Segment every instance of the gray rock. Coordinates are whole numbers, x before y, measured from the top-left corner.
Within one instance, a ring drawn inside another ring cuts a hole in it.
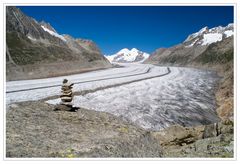
[[[220,122],[218,124],[218,134],[224,134],[231,133],[232,134],[234,130],[233,123],[231,122],[228,123]]]
[[[234,151],[234,143],[235,142],[231,141],[228,147],[227,145],[224,149],[230,153],[233,153]]]
[[[206,125],[204,130],[203,137],[204,138],[214,137],[218,135],[217,128],[218,130],[218,124],[217,123],[213,123],[215,124]]]
[[[214,137],[212,138],[206,138],[201,140],[197,140],[194,145],[195,145],[196,151],[204,151],[202,152],[209,150],[211,148],[211,144],[213,144],[217,142],[220,142],[221,141],[220,137]]]

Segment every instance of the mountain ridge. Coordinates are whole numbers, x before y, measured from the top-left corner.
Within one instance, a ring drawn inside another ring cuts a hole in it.
[[[124,48],[122,49],[115,54],[108,56],[105,57],[111,62],[129,63],[136,62],[142,62],[146,60],[149,56],[149,54],[141,51],[135,48],[132,48],[130,51],[128,48]]]
[[[197,32],[189,35],[185,41],[183,43],[187,44],[190,40],[191,44],[186,46],[190,47],[198,44],[201,45],[209,45],[216,42],[229,37],[233,35],[233,23],[229,23],[226,27],[219,26],[209,29],[207,26],[201,29]]]
[[[99,69],[112,67],[108,60],[103,55],[97,45],[93,41],[79,38],[74,38],[67,34],[63,35],[58,34],[57,32],[50,24],[43,21],[41,22],[36,21],[35,19],[24,14],[21,10],[14,6],[6,6],[6,45],[7,49],[6,60],[6,68],[7,80],[18,80],[40,78],[70,74]]]
[[[220,26],[209,29],[205,27],[201,29],[197,32],[189,35],[183,42],[171,47],[167,48],[160,48],[154,51],[150,56],[144,63],[157,64],[177,65],[184,66],[188,64],[193,62],[197,62],[196,58],[201,55],[204,51],[206,51],[209,46],[215,43],[222,42],[223,42],[229,38],[233,38],[233,24],[231,23],[225,27]]]

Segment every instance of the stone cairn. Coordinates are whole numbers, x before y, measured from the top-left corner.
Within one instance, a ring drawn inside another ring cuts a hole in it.
[[[61,100],[61,104],[64,105],[72,107],[72,103],[71,103],[73,99],[73,95],[72,90],[73,87],[71,87],[75,84],[71,83],[68,83],[68,81],[69,80],[65,79],[63,80],[63,84],[61,88],[61,92],[62,94],[60,96]]]
[[[76,111],[77,108],[75,106],[74,108],[72,102],[73,98],[73,94],[72,89],[74,84],[73,83],[69,83],[67,79],[64,79],[63,82],[61,89],[61,93],[60,97],[61,99],[61,103],[56,106],[55,109],[56,110],[72,111]]]

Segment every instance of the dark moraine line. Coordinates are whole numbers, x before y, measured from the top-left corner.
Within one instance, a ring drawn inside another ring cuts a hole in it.
[[[77,96],[81,95],[83,96],[89,93],[93,93],[98,91],[100,90],[109,89],[107,88],[112,88],[120,86],[125,85],[132,83],[141,81],[155,78],[165,76],[171,73],[171,71],[169,67],[167,67],[167,73],[162,74],[154,76],[141,79],[139,79],[131,81],[118,84],[109,85],[104,87],[100,87],[92,90],[85,90],[78,92],[74,92],[74,95]],[[48,98],[41,99],[41,101],[45,101],[53,99],[59,98],[59,96],[52,96],[50,97],[46,97]]]
[[[148,70],[146,72],[140,73],[129,75],[122,76],[111,78],[105,78],[93,80],[83,81],[79,82],[75,82],[74,84],[78,84],[90,82],[99,81],[108,80],[121,78],[135,76],[146,74],[150,72],[151,68],[148,68]],[[61,84],[57,84],[59,85],[55,85],[47,86],[39,87],[24,89],[18,90],[6,91],[6,93],[10,93],[19,92],[32,90],[41,89],[56,87],[59,87],[63,85]]]

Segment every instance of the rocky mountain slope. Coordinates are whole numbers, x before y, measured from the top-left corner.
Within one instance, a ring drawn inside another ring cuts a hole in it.
[[[130,50],[126,48],[125,48],[121,50],[115,54],[114,54],[110,56],[106,56],[107,59],[111,62],[129,63],[134,62],[142,62],[146,60],[149,56],[150,55],[146,53],[138,50],[139,49],[133,48]]]
[[[172,47],[168,48],[161,48],[155,51],[144,63],[148,63],[164,65],[183,66],[187,66],[208,69],[215,70],[222,78],[219,85],[219,88],[216,94],[216,97],[219,107],[217,110],[219,117],[224,120],[228,119],[233,120],[233,67],[234,52],[233,39],[233,24],[229,24],[229,25],[225,27],[221,27],[221,26],[210,29],[206,27],[195,33],[188,36],[184,42]]]
[[[105,57],[101,53],[95,43],[89,40],[81,39],[76,39],[68,35],[61,35],[48,23],[42,22],[38,22],[34,19],[25,15],[21,10],[13,6],[8,6],[6,9],[6,56],[7,65],[6,66],[7,80],[27,79],[36,78],[48,77],[76,73],[85,71],[111,67],[111,65]]]
[[[224,42],[222,43],[228,42],[233,39],[233,24],[229,24],[228,26],[224,27],[220,26],[209,29],[206,27],[202,28],[199,32],[194,33],[188,36],[186,40],[184,42],[169,48],[160,48],[155,51],[145,62],[146,63],[176,65],[180,65],[184,66],[192,63],[193,62],[197,62],[201,63],[204,62],[201,56],[205,51],[208,51],[208,47],[218,43],[219,42]],[[231,49],[231,43],[230,45],[223,46],[229,48]],[[216,56],[212,55],[211,58]],[[207,62],[209,61],[205,61],[205,63]],[[213,58],[211,59],[214,60]],[[219,61],[214,61],[217,62]]]

